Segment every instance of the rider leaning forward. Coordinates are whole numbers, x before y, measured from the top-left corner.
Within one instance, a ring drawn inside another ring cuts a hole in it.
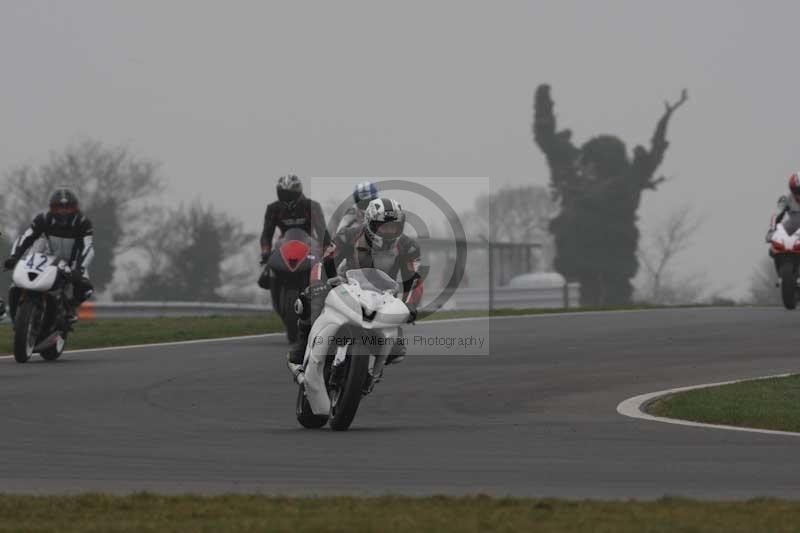
[[[326,229],[325,221],[321,207],[319,203],[306,197],[303,193],[302,182],[298,176],[291,174],[279,178],[276,187],[278,200],[269,204],[265,213],[263,229],[260,240],[262,257],[261,263],[266,264],[272,249],[273,238],[276,228],[284,235],[290,228],[300,228],[322,243],[323,249],[330,246],[330,236]],[[270,274],[270,269],[266,268],[257,283],[264,289],[269,290],[271,285]]]
[[[385,198],[371,200],[365,211],[363,224],[346,228],[338,232],[333,240],[333,246],[326,250],[322,265],[317,265],[312,273],[312,281],[307,289],[301,293],[299,300],[300,317],[298,323],[299,334],[296,344],[289,350],[288,359],[290,365],[302,365],[308,338],[312,325],[322,311],[325,298],[331,287],[341,283],[341,278],[337,276],[337,266],[343,269],[375,268],[381,270],[394,279],[400,277],[403,287],[403,300],[409,311],[409,322],[416,320],[417,308],[423,293],[423,281],[419,271],[420,265],[420,249],[417,241],[403,233],[406,218],[401,205],[396,201]],[[387,363],[400,363],[406,354],[405,343],[396,343],[388,357]],[[329,282],[325,283],[320,280],[323,268]],[[298,367],[289,366],[294,372]]]
[[[94,256],[93,237],[94,233],[91,221],[80,211],[78,197],[70,189],[62,188],[57,190],[51,195],[48,211],[39,214],[35,217],[30,226],[18,239],[13,246],[10,257],[3,262],[6,270],[12,269],[36,240],[42,237],[46,240],[50,253],[67,262],[71,268],[73,292],[71,312],[68,318],[71,323],[78,319],[76,311],[80,304],[91,296],[93,288],[89,280],[88,268]],[[9,309],[13,320],[18,296],[18,289],[12,285],[9,291]]]

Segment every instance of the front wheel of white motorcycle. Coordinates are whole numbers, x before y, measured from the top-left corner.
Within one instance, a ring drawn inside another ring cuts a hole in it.
[[[780,272],[782,298],[785,308],[791,310],[795,309],[797,304],[797,275],[794,266],[794,262],[787,258],[781,263],[779,272]]]
[[[331,429],[339,431],[348,430],[354,418],[360,403],[362,393],[369,371],[370,352],[364,344],[356,342],[349,346],[350,354],[344,364],[348,365],[346,376],[339,390],[331,391],[331,410],[330,425]]]
[[[22,303],[17,311],[15,319],[14,350],[14,357],[17,363],[25,363],[31,358],[36,342],[37,332],[37,319],[40,313],[39,309],[31,300],[27,300]]]

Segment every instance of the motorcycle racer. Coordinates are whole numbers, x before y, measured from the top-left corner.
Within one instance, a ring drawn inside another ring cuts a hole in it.
[[[364,213],[369,203],[378,197],[377,189],[374,183],[367,181],[356,185],[353,193],[354,205],[347,209],[341,219],[337,227],[336,233],[338,233],[346,228],[363,224],[364,218]]]
[[[796,172],[789,177],[788,183],[790,194],[780,196],[777,203],[777,212],[771,217],[769,229],[766,236],[766,241],[770,242],[773,235],[778,224],[783,223],[787,229],[787,233],[792,234],[800,227],[800,173]],[[787,227],[792,225],[792,228]]]
[[[326,258],[322,265],[318,265],[316,278],[302,294],[298,300],[297,309],[299,317],[297,342],[289,351],[288,358],[291,371],[296,372],[303,361],[309,333],[314,322],[322,311],[325,298],[330,288],[342,282],[342,278],[337,275],[337,265],[343,265],[342,271],[346,269],[373,268],[380,269],[396,280],[399,274],[403,289],[403,300],[409,311],[409,323],[414,322],[417,314],[417,308],[423,293],[423,280],[420,274],[420,249],[416,240],[404,234],[405,216],[401,205],[393,199],[379,198],[370,202],[365,211],[365,219],[362,225],[346,228],[336,234],[334,241],[335,256]],[[397,343],[393,348],[386,363],[399,363],[404,359],[406,350],[404,343]],[[323,267],[328,280],[328,285],[319,280]]]
[[[303,185],[298,175],[290,174],[280,177],[276,185],[276,189],[278,200],[269,204],[265,213],[263,229],[260,240],[262,258],[261,263],[265,265],[272,250],[274,233],[277,228],[283,235],[289,228],[298,227],[304,230],[322,244],[322,249],[327,250],[331,244],[330,236],[326,229],[326,225],[322,209],[319,203],[306,197],[303,193]],[[266,290],[271,289],[270,270],[266,267],[258,281],[259,286]]]
[[[91,296],[93,289],[88,273],[88,268],[94,256],[93,237],[94,233],[91,221],[80,211],[78,198],[70,189],[60,188],[50,196],[49,211],[37,215],[30,226],[17,240],[12,247],[11,254],[4,262],[4,268],[11,271],[20,259],[36,240],[43,236],[52,254],[67,262],[71,268],[73,289],[72,304],[72,313],[68,318],[72,323],[77,320],[76,308]],[[13,320],[15,314],[16,302],[18,296],[16,287],[12,285],[9,291],[9,310]]]

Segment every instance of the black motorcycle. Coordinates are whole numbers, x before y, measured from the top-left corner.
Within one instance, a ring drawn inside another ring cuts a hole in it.
[[[305,231],[299,228],[291,228],[277,241],[266,262],[265,271],[262,275],[263,280],[267,274],[270,280],[269,288],[274,311],[279,314],[284,324],[289,342],[295,342],[297,338],[297,315],[294,308],[294,304],[300,293],[309,285],[312,269],[321,259],[319,243]]]

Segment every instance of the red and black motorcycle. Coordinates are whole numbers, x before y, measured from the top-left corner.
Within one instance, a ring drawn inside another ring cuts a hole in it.
[[[294,309],[294,304],[299,295],[309,284],[312,268],[321,260],[319,243],[305,231],[299,228],[291,228],[279,238],[267,260],[265,270],[269,269],[270,283],[270,291],[273,308],[279,315],[284,323],[289,342],[295,342],[297,335],[297,316]]]

